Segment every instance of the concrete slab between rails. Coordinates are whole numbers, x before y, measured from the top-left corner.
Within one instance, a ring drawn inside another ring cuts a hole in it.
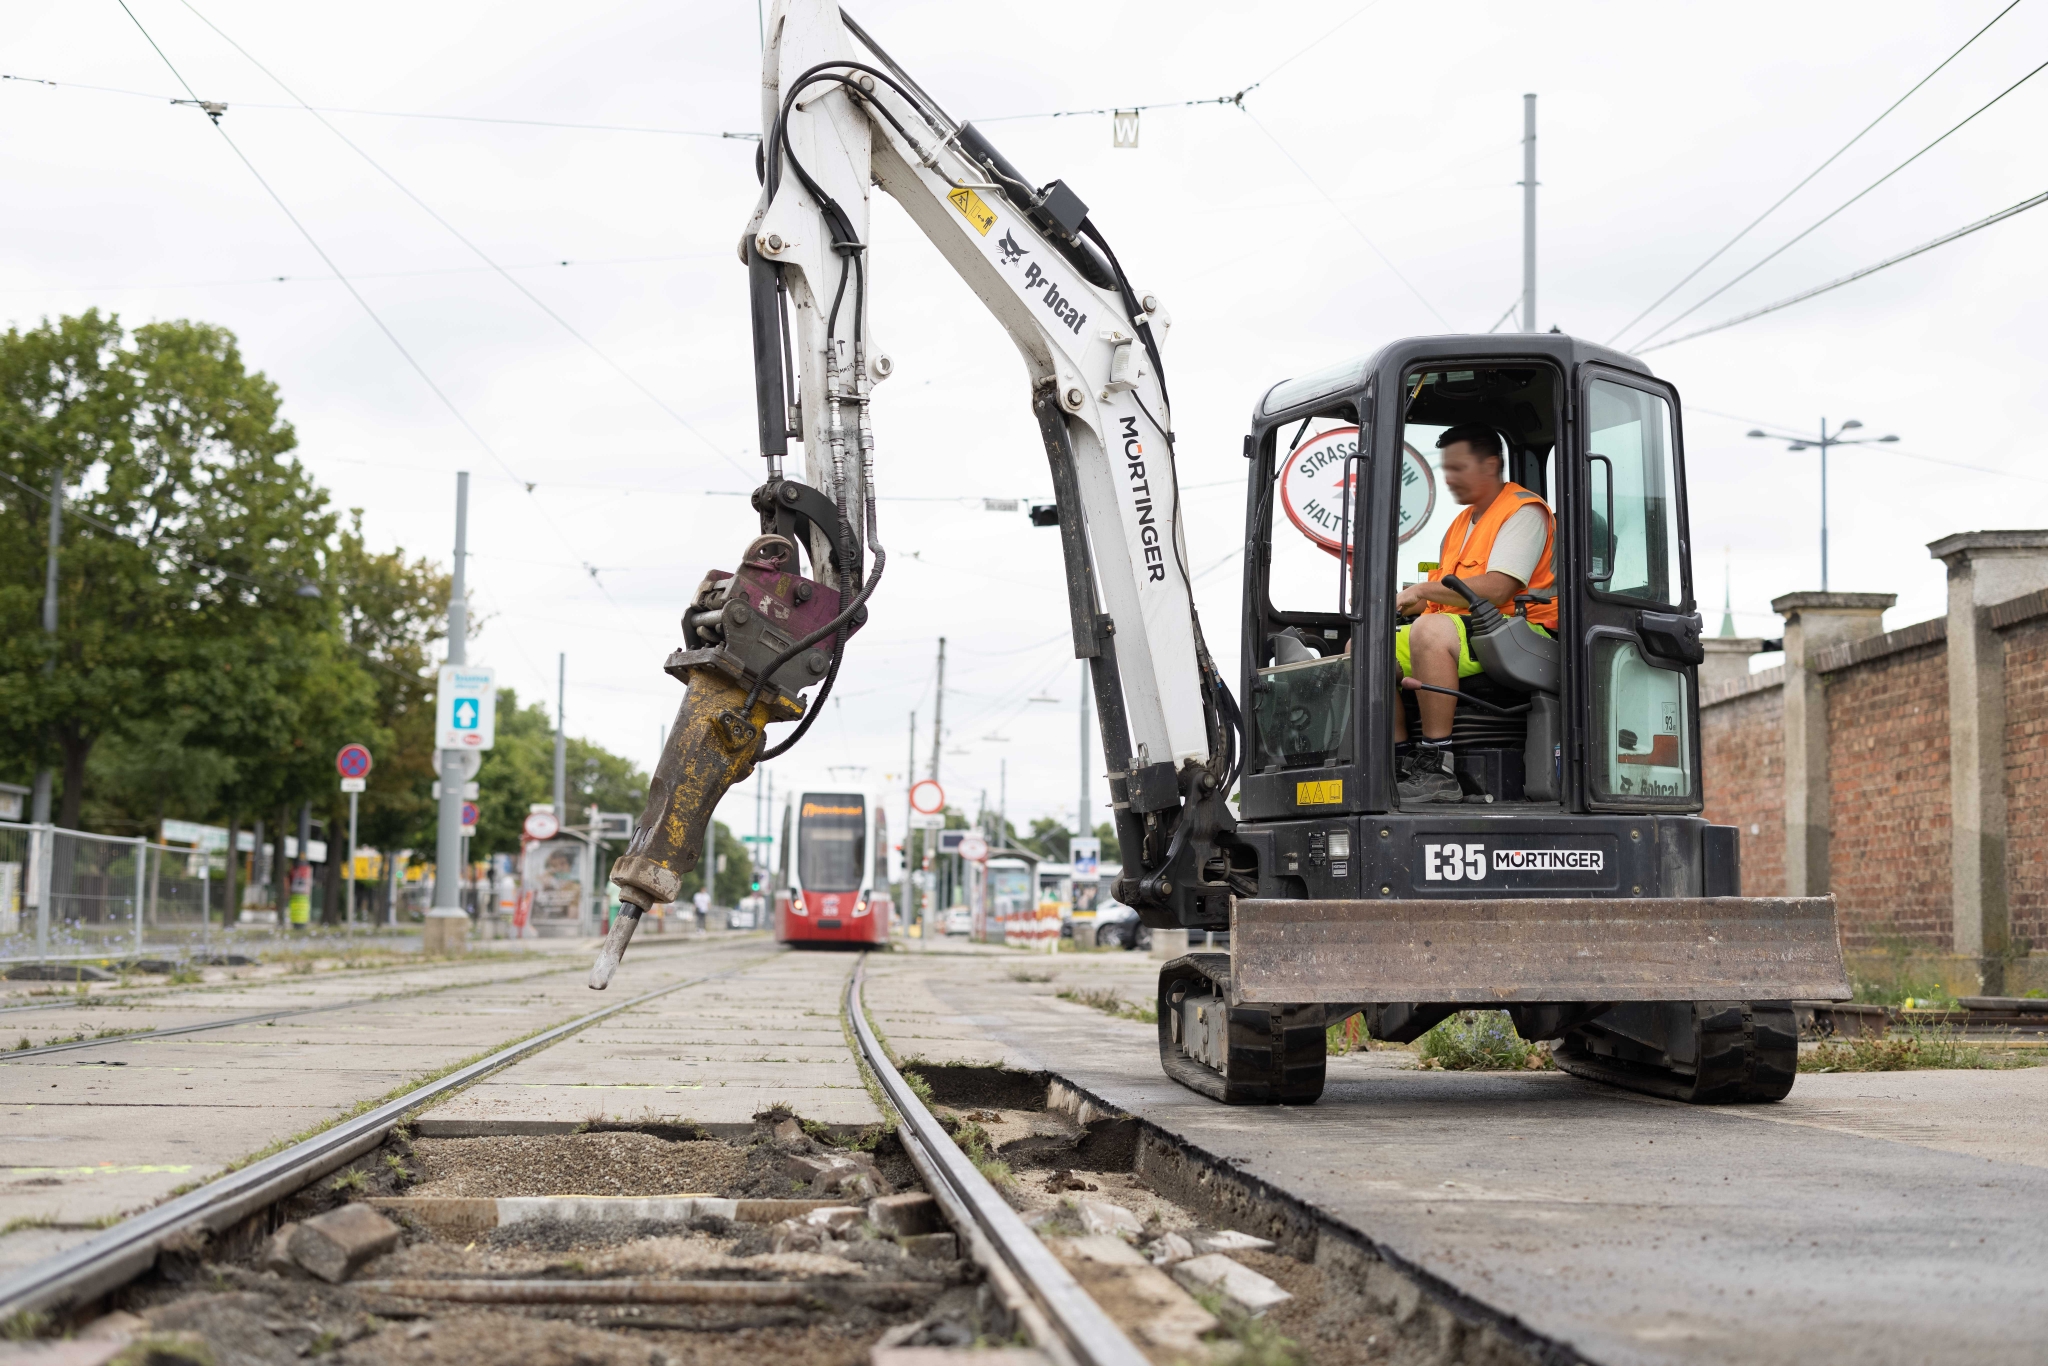
[[[650,1221],[681,1224],[698,1217],[712,1217],[743,1223],[766,1224],[805,1216],[818,1209],[844,1207],[845,1201],[796,1199],[738,1199],[680,1194],[660,1197],[604,1196],[571,1196],[483,1198],[450,1197],[373,1197],[365,1203],[389,1214],[402,1216],[442,1237],[470,1236],[513,1224],[540,1221],[587,1224],[628,1224]]]
[[[1000,963],[894,957],[870,968],[871,1009],[928,1004],[954,1021],[969,1016],[1020,1065],[1043,1070],[1151,1127],[1138,1167],[1146,1182],[1216,1222],[1233,1222],[1232,1208],[1286,1211],[1318,1261],[1358,1260],[1367,1278],[1390,1277],[1452,1312],[1608,1366],[1684,1366],[1737,1360],[1769,1366],[1811,1366],[1812,1361],[2036,1363],[2048,1331],[2048,1303],[2037,1291],[2048,1270],[2048,1164],[2037,1157],[2048,1122],[2048,1071],[1802,1075],[1790,1099],[1775,1106],[1691,1107],[1612,1090],[1560,1074],[1419,1071],[1407,1051],[1374,1051],[1330,1059],[1325,1094],[1315,1107],[1221,1107],[1172,1084],[1158,1070],[1155,1026],[1110,1017],[1056,997],[1076,986],[1114,986],[1131,1000],[1150,995],[1153,972],[1053,961],[1051,981],[1014,980]]]
[[[591,1120],[506,1119],[456,1118],[445,1120],[423,1115],[411,1126],[416,1136],[428,1138],[481,1138],[578,1134],[592,1131]],[[624,1120],[604,1120],[600,1132],[633,1131],[636,1127],[669,1130],[685,1126],[702,1132],[705,1137],[740,1143],[754,1136],[757,1126],[753,1121],[705,1123],[680,1114],[672,1118],[646,1117]],[[798,1117],[818,1125],[835,1138],[853,1139],[871,1127],[871,1123],[837,1123],[816,1120],[808,1112],[797,1110]]]
[[[0,1227],[21,1220],[79,1228],[149,1207],[177,1187],[207,1180],[250,1152],[332,1121],[351,1107],[523,1036],[536,1024],[566,1020],[593,1007],[580,974],[533,975],[535,962],[522,957],[449,970],[460,983],[448,991],[407,1001],[372,1001],[267,1027],[242,1025],[164,1040],[108,1039],[90,1049],[0,1065]],[[738,948],[681,956],[648,955],[627,964],[618,987],[630,995],[745,961]],[[350,980],[339,974],[312,980],[330,996],[393,990],[406,984],[385,973]],[[216,1019],[246,1014],[248,1002],[230,992],[191,993]],[[23,1246],[12,1235],[0,1241],[0,1258]],[[409,1028],[393,1028],[395,1015],[410,1015]]]

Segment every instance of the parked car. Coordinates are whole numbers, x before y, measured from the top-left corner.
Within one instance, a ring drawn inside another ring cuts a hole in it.
[[[1151,930],[1138,921],[1135,909],[1114,900],[1106,900],[1098,907],[1095,917],[1095,942],[1098,947],[1131,950],[1150,950]]]
[[[732,930],[751,930],[760,927],[763,908],[762,897],[750,896],[741,899],[740,903],[729,910],[726,915],[727,929]]]
[[[972,930],[972,913],[967,906],[954,906],[945,913],[944,926],[946,935],[970,936]]]

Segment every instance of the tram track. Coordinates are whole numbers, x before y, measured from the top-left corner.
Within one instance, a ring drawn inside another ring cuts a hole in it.
[[[60,1053],[168,1038],[241,1026],[273,1023],[277,1021],[482,987],[507,987],[587,970],[581,962],[549,968],[521,976],[477,981],[457,981],[409,990],[379,993],[316,1006],[295,1007],[155,1029],[116,1032],[36,1046],[0,1051],[0,1062],[20,1061]],[[70,1001],[47,1006],[18,1007],[23,1010],[67,1007],[90,1008]],[[132,1003],[122,1002],[122,1008],[129,1008]]]
[[[233,1233],[247,1247],[251,1233],[278,1222],[274,1210],[346,1166],[362,1166],[413,1113],[610,1019],[676,993],[741,974],[763,961],[757,959],[636,994],[541,1031],[278,1152],[128,1219],[85,1242],[0,1280],[0,1318],[73,1323],[124,1299],[121,1289],[164,1268],[164,1259]],[[1056,1366],[1142,1366],[1148,1359],[1088,1295],[955,1143],[887,1054],[863,1009],[864,955],[845,982],[838,1005],[852,1051],[896,1115],[893,1133],[970,1261],[1009,1317]],[[479,1277],[440,1279],[400,1273],[361,1281],[350,1288],[369,1304],[400,1316],[443,1311],[546,1312],[534,1306],[555,1306],[558,1313],[612,1312],[639,1316],[646,1309],[698,1306],[702,1311],[809,1313],[826,1304],[919,1313],[946,1284],[880,1277],[863,1283],[666,1279],[626,1276],[574,1281]],[[274,1012],[161,1032],[161,1036],[285,1016]],[[795,1206],[830,1204],[826,1201],[754,1202]]]

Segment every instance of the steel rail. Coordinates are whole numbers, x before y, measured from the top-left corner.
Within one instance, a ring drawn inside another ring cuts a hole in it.
[[[25,1059],[41,1055],[128,1043],[308,1015],[477,987],[515,985],[565,973],[586,971],[580,964],[546,969],[519,977],[468,982],[458,982],[356,998],[320,1006],[300,1007],[153,1030],[142,1030],[21,1049],[0,1051],[0,1063]],[[16,1011],[60,1008],[89,1009],[92,1003],[62,1001],[45,1004],[10,1008]],[[128,998],[119,1003],[125,1008],[133,1000],[150,1000],[156,997]],[[663,947],[658,941],[651,945],[643,943],[643,950]],[[276,984],[272,982],[259,982],[250,984],[259,987]],[[406,964],[397,970],[404,970],[423,965]]]
[[[862,955],[848,980],[843,999],[844,1015],[866,1064],[902,1121],[898,1136],[929,1189],[1009,1307],[1024,1324],[1038,1346],[1063,1366],[1148,1366],[1148,1360],[1081,1287],[971,1161],[918,1098],[887,1055],[866,1018],[863,991],[867,954]]]
[[[298,1007],[152,1030],[142,1030],[0,1052],[0,1064],[50,1054],[130,1043],[322,1013],[479,987],[515,985],[551,976],[584,970],[578,965],[547,969],[515,978],[453,983],[357,998],[318,1006]]]
[[[83,1243],[0,1279],[0,1318],[27,1312],[50,1313],[85,1301],[147,1272],[166,1243],[178,1235],[224,1230],[376,1147],[410,1110],[460,1088],[609,1017],[680,990],[741,972],[760,959],[651,990],[560,1024],[423,1085],[390,1102],[126,1220]]]

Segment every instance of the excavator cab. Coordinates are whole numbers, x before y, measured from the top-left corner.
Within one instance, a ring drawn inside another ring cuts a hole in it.
[[[1399,343],[1371,358],[1275,385],[1263,398],[1245,449],[1251,464],[1247,527],[1243,634],[1248,753],[1239,814],[1247,820],[1399,809],[1392,757],[1396,707],[1405,712],[1407,735],[1419,734],[1416,692],[1400,687],[1393,656],[1396,592],[1435,569],[1445,531],[1460,510],[1440,475],[1436,441],[1451,428],[1485,427],[1501,439],[1505,478],[1547,503],[1554,517],[1555,625],[1531,626],[1540,598],[1526,593],[1503,614],[1481,606],[1468,613],[1469,638],[1484,671],[1460,680],[1451,745],[1465,806],[1498,808],[1491,815],[1614,812],[1696,813],[1701,808],[1695,666],[1702,656],[1690,574],[1677,394],[1630,357],[1556,334],[1532,337],[1451,337]],[[1687,871],[1656,874],[1650,896],[1735,889],[1733,830],[1688,838]]]
[[[1372,356],[1274,385],[1259,402],[1244,449],[1249,464],[1241,660],[1245,755],[1239,786],[1232,867],[1256,869],[1257,894],[1232,900],[1227,952],[1197,952],[1166,966],[1160,980],[1161,1062],[1174,1079],[1229,1103],[1309,1103],[1322,1089],[1324,1028],[1361,1011],[1374,1038],[1409,1042],[1463,1006],[1506,1008],[1524,1037],[1554,1041],[1561,1066],[1612,1083],[1700,1103],[1778,1099],[1791,1087],[1797,1056],[1792,1001],[1847,994],[1831,899],[1741,898],[1738,831],[1704,819],[1696,668],[1703,655],[1691,578],[1679,396],[1634,358],[1560,334],[1400,340]],[[1477,426],[1499,435],[1506,478],[1551,508],[1555,617],[1536,593],[1506,605],[1469,597],[1468,638],[1482,672],[1460,679],[1450,746],[1459,793],[1448,801],[1403,806],[1396,770],[1396,708],[1417,735],[1416,694],[1403,686],[1394,653],[1399,590],[1429,575],[1458,507],[1442,479],[1436,443],[1447,430]]]

